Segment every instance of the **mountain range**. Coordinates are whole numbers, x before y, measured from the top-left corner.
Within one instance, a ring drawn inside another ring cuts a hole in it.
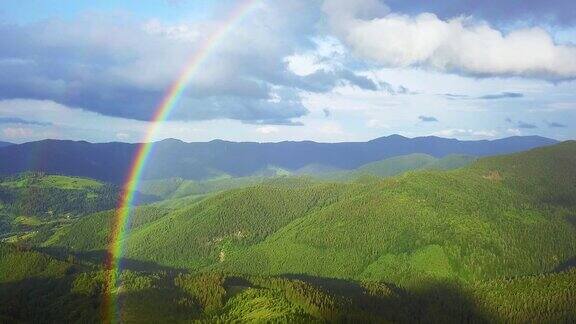
[[[316,169],[337,171],[354,169],[365,164],[397,156],[419,153],[426,154],[436,158],[441,158],[451,154],[461,154],[479,157],[512,153],[557,143],[556,140],[536,136],[512,137],[495,140],[463,141],[430,136],[426,137],[407,138],[399,135],[392,135],[365,142],[322,143],[309,141],[295,142],[287,141],[275,143],[233,142],[219,140],[188,143],[172,139],[163,140],[155,143],[153,155],[147,163],[144,179],[162,179],[176,177],[195,180],[202,180],[226,177],[239,177],[256,175],[280,168],[292,172]],[[108,143],[91,143],[83,141],[49,140],[0,147],[0,174],[12,174],[28,171],[41,171],[46,173],[88,177],[114,183],[122,183],[139,145],[116,142]]]
[[[0,147],[4,147],[9,146],[14,144],[9,142],[8,142],[0,141]]]

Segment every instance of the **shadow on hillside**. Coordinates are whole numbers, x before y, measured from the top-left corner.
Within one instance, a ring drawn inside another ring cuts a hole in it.
[[[576,229],[576,215],[568,215],[566,218],[567,222],[570,224]]]
[[[370,289],[358,282],[349,280],[292,274],[284,274],[279,277],[301,280],[329,293],[351,300],[353,305],[359,308],[361,312],[370,314],[382,320],[406,323],[422,322],[429,323],[488,323],[497,321],[496,317],[481,310],[476,304],[472,296],[457,284],[449,282],[431,282],[423,285],[417,289],[407,290],[390,283],[386,283],[375,291]]]
[[[81,252],[71,251],[63,248],[55,247],[39,248],[38,250],[40,251],[62,260],[66,259],[72,256],[75,262],[86,265],[97,266],[103,265],[106,259],[108,251],[101,250]],[[151,272],[162,271],[170,273],[179,272],[187,272],[187,270],[183,269],[160,265],[154,262],[138,260],[127,258],[122,258],[120,262],[122,269],[126,270],[143,271]]]
[[[100,288],[90,292],[76,293],[72,292],[73,276],[66,276],[62,278],[29,278],[14,282],[0,283],[0,323],[101,323],[103,297]],[[173,287],[153,287],[132,291],[124,292],[119,298],[115,300],[121,313],[122,322],[144,322],[153,323],[189,321],[200,318],[200,310],[194,303],[182,304],[174,301],[183,299],[184,295]]]
[[[26,322],[33,323],[55,323],[62,322],[95,323],[99,320],[100,295],[86,295],[71,293],[72,276],[65,276],[61,278],[29,278],[19,281],[0,284],[0,323],[9,323]]]
[[[557,273],[566,271],[572,268],[576,267],[576,256],[575,256],[563,262],[559,265],[552,271],[550,272],[554,273]]]

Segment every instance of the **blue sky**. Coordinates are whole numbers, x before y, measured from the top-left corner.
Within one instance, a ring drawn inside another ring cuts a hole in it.
[[[239,141],[313,140],[330,142],[361,141],[396,133],[411,137],[432,135],[464,139],[491,139],[517,135],[540,135],[563,140],[576,138],[576,13],[569,1],[515,1],[483,2],[479,1],[347,0],[263,0],[224,36],[190,81],[174,112],[157,134],[157,139],[171,137],[189,141],[204,141],[218,138]],[[17,143],[48,138],[83,140],[97,142],[118,141],[139,142],[150,125],[148,120],[164,93],[205,39],[225,21],[231,9],[247,0],[212,1],[204,0],[100,1],[22,1],[4,0],[0,9],[0,140]]]
[[[217,8],[223,5],[226,1],[200,0],[189,1],[175,0],[151,0],[141,1],[135,0],[123,1],[101,0],[97,1],[87,0],[29,0],[25,1],[17,0],[3,0],[0,10],[0,14],[6,21],[24,24],[36,22],[48,19],[73,19],[77,16],[92,12],[129,14],[141,18],[156,18],[167,20],[202,19],[211,16]]]

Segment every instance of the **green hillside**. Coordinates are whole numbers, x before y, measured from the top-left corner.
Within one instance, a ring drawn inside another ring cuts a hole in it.
[[[565,143],[512,155],[480,159],[468,166],[451,171],[431,170],[411,171],[395,177],[374,177],[352,182],[332,182],[311,177],[276,177],[254,184],[208,195],[196,194],[175,198],[184,181],[166,180],[163,191],[171,199],[135,209],[125,243],[125,270],[121,277],[122,321],[127,322],[155,321],[276,321],[307,322],[342,321],[365,322],[568,322],[576,320],[576,273],[573,267],[576,242],[576,142]],[[8,321],[37,321],[43,318],[88,322],[99,321],[104,273],[99,267],[106,248],[114,210],[89,214],[25,242],[53,256],[19,245],[0,245],[0,319]],[[452,167],[468,157],[451,157],[445,162],[432,161],[441,170],[444,163]],[[19,218],[20,222],[32,225],[41,219]],[[152,187],[161,192],[157,182]]]
[[[548,272],[576,254],[576,229],[570,219],[574,214],[574,201],[576,194],[576,143],[569,142],[558,145],[509,156],[483,159],[468,168],[449,172],[414,172],[354,189],[353,198],[338,201],[288,225],[258,244],[231,256],[216,268],[235,269],[255,273],[304,273],[322,276],[384,280],[408,285],[432,278],[456,278],[472,280]]]
[[[212,322],[393,322],[403,323],[424,322],[440,323],[457,322],[571,322],[576,319],[576,310],[573,306],[576,302],[576,270],[572,270],[544,275],[491,280],[468,286],[442,281],[430,283],[413,290],[406,290],[386,282],[341,280],[308,276],[291,275],[275,277],[266,276],[228,275],[220,273],[187,274],[181,273],[123,271],[120,276],[121,289],[117,292],[120,303],[115,305],[122,323],[207,321]],[[0,270],[10,269],[12,273],[0,277],[0,319],[4,322],[72,322],[93,323],[102,322],[104,301],[103,287],[106,271],[79,267],[72,258],[62,262],[42,253],[0,244]]]
[[[140,230],[133,232],[126,242],[126,256],[133,259],[154,262],[164,266],[171,266],[197,269],[226,258],[228,251],[245,248],[259,242],[284,226],[314,210],[331,203],[345,189],[332,185],[320,185],[299,183],[297,188],[283,181],[279,181],[248,188],[229,191],[201,201],[191,206],[174,211],[168,216]]]
[[[456,154],[451,154],[426,165],[425,165],[423,169],[442,170],[450,170],[460,168],[468,165],[479,159],[476,157],[468,155]]]
[[[112,222],[115,216],[115,211],[111,210],[96,213],[81,219],[74,223],[59,230],[47,240],[40,245],[44,247],[62,248],[68,251],[85,252],[104,251],[107,247],[109,229],[113,226]],[[167,215],[169,209],[149,206],[137,207],[131,218],[130,229],[135,232],[139,228],[149,224]]]
[[[469,165],[478,158],[467,155],[453,154],[440,158],[436,158],[427,154],[415,153],[414,154],[404,155],[394,157],[370,163],[363,165],[356,169],[352,170],[327,171],[309,174],[324,179],[342,181],[347,181],[359,179],[369,176],[388,177],[399,175],[409,171],[424,170],[450,170],[460,168]]]
[[[41,173],[25,173],[19,175],[0,177],[0,239],[10,242],[22,240],[37,242],[42,242],[55,231],[72,223],[78,218],[99,211],[115,208],[119,191],[118,187],[85,178],[48,175]]]
[[[142,182],[139,188],[140,192],[162,199],[192,198],[190,196],[200,197],[223,191],[257,184],[268,181],[272,178],[291,176],[309,176],[325,180],[351,181],[368,176],[387,177],[397,175],[409,171],[425,169],[448,170],[463,167],[473,162],[476,158],[471,156],[452,154],[440,159],[424,154],[411,154],[391,158],[367,164],[353,170],[344,170],[318,164],[311,164],[296,170],[291,171],[273,166],[269,166],[248,177],[219,177],[208,180],[199,181],[180,178],[174,178],[155,180],[147,180]]]
[[[126,242],[126,256],[131,259],[170,267],[196,269],[208,268],[235,272],[259,274],[299,273],[327,277],[384,280],[407,286],[413,286],[431,279],[453,279],[471,281],[511,276],[536,274],[551,271],[576,254],[576,230],[573,224],[576,171],[576,146],[573,141],[508,156],[481,159],[468,167],[452,171],[417,171],[392,178],[350,183],[325,183],[306,178],[279,178],[256,186],[228,191],[174,210],[132,231]],[[93,235],[76,234],[74,225],[60,240],[50,240],[48,245],[61,245],[64,237],[90,241]],[[104,242],[105,232],[92,229],[99,227],[86,219],[83,232],[102,233],[96,241]],[[79,244],[92,249],[103,248],[102,244]],[[66,243],[67,247],[74,249],[74,243]]]
[[[369,174],[386,177],[393,176],[407,171],[416,170],[424,168],[428,165],[437,161],[437,159],[427,154],[423,154],[415,153],[416,154],[405,155],[391,158],[363,165],[356,170],[356,173]]]
[[[51,218],[67,214],[72,215],[84,214],[107,209],[114,208],[119,191],[117,187],[101,183],[97,181],[84,178],[47,175],[40,173],[25,173],[19,175],[0,178],[0,203],[5,214],[32,216],[43,218]]]
[[[294,171],[293,174],[298,175],[321,175],[329,173],[333,173],[338,172],[343,170],[332,166],[319,164],[309,164],[305,166]]]
[[[248,177],[232,178],[228,177],[218,178],[203,181],[187,180],[180,178],[172,178],[168,179],[143,181],[139,188],[139,192],[165,199],[173,199],[194,196],[201,196],[217,192],[246,186],[259,183],[265,181],[266,177],[255,177]]]

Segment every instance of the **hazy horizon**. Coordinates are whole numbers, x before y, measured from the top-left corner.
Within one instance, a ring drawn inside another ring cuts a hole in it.
[[[200,141],[186,141],[181,139],[169,137],[155,140],[148,143],[155,143],[170,140],[174,140],[186,143],[207,143],[217,141],[236,143],[257,143],[262,144],[271,143],[294,142],[312,142],[322,144],[353,143],[358,143],[367,142],[383,138],[398,136],[408,139],[425,138],[437,138],[467,142],[480,141],[496,141],[510,138],[523,137],[533,137],[550,139],[558,142],[571,141],[576,140],[576,138],[573,138],[561,140],[551,137],[536,135],[514,135],[495,138],[477,139],[461,139],[453,137],[446,137],[434,135],[426,135],[410,137],[399,134],[388,134],[365,140],[352,141],[335,139],[334,141],[318,141],[305,139],[299,140],[283,140],[281,139],[273,141],[253,141],[249,140],[239,141],[217,138]],[[117,140],[113,141],[104,141],[100,142],[96,141],[89,141],[81,139],[69,139],[47,138],[34,140],[17,143],[18,142],[0,141],[3,142],[13,144],[22,144],[43,141],[64,141],[85,142],[95,144],[117,143],[136,144],[141,144],[145,142],[134,142]]]

